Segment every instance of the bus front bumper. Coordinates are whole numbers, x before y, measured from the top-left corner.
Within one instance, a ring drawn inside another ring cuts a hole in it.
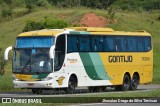
[[[13,80],[14,89],[15,88],[53,88],[53,81],[52,80],[46,81],[17,81]]]

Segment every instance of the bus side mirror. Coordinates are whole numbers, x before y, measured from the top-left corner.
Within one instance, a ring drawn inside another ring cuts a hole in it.
[[[10,46],[5,50],[4,55],[4,60],[8,60],[9,55],[8,57],[8,55],[10,50],[14,49],[12,48],[14,47]]]
[[[54,54],[55,46],[56,45],[51,46],[49,53],[50,58],[53,59],[54,58]]]

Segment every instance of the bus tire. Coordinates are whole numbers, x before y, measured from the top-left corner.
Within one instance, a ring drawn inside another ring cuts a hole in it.
[[[66,93],[74,93],[75,92],[76,84],[74,77],[72,77],[69,79],[68,88],[66,89]]]
[[[123,80],[122,91],[128,91],[130,88],[131,81],[129,75],[127,74],[125,74]]]
[[[33,90],[32,88],[32,93],[35,94],[41,94],[42,93],[42,89],[40,89],[34,88]]]
[[[130,90],[136,90],[138,86],[139,82],[139,78],[137,74],[134,74],[132,79],[131,82],[130,86]]]
[[[130,86],[131,82],[130,78],[128,74],[125,74],[123,78],[123,84],[121,85],[116,85],[115,88],[116,91],[126,91],[130,90]]]

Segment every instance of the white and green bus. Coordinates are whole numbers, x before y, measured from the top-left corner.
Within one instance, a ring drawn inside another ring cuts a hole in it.
[[[13,80],[14,88],[22,88],[31,89],[34,94],[40,93],[46,89],[62,89],[68,92],[74,92],[76,87],[88,87],[91,92],[105,91],[106,87],[115,87],[116,90],[136,90],[138,85],[142,83],[148,83],[152,81],[153,67],[153,52],[151,39],[151,35],[145,31],[130,32],[118,31],[108,28],[79,27],[70,27],[72,28],[58,29],[48,29],[26,32],[19,34],[16,40],[16,43],[14,47],[8,47],[5,52],[5,60],[8,60],[8,54],[10,50],[13,50],[13,70],[12,68],[13,76]]]

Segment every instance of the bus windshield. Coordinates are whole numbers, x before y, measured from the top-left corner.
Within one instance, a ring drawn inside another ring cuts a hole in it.
[[[48,73],[52,72],[52,65],[51,61],[49,57],[49,48],[47,49],[41,49],[37,48],[39,49],[15,49],[13,59],[13,73],[24,73],[29,74],[34,73],[38,74],[39,73]]]

